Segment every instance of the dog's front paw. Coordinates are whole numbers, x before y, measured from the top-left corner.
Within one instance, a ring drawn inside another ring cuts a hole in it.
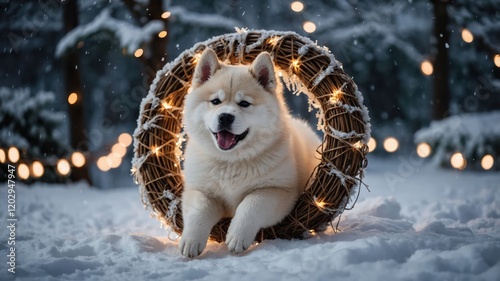
[[[239,254],[243,252],[249,248],[252,244],[255,238],[255,234],[249,233],[240,233],[237,231],[231,231],[231,227],[228,231],[225,242],[227,246],[229,251],[234,254]]]
[[[203,251],[207,243],[207,241],[205,240],[201,240],[193,238],[182,236],[180,242],[178,246],[179,250],[183,256],[190,258],[193,258],[200,255]]]

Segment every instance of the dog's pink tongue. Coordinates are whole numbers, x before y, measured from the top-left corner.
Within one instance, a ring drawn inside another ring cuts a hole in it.
[[[224,130],[225,131],[218,132],[217,135],[218,135],[217,140],[218,144],[221,149],[228,149],[233,145],[236,140],[236,135]]]

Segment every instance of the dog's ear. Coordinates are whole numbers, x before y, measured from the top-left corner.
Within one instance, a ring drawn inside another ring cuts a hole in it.
[[[193,79],[192,83],[195,88],[200,86],[204,83],[209,80],[212,75],[220,68],[220,65],[216,54],[211,48],[206,48],[199,59],[194,72]]]
[[[276,89],[276,81],[274,67],[272,60],[268,52],[263,52],[259,54],[250,67],[250,70],[252,74],[263,87],[269,92],[274,93]]]

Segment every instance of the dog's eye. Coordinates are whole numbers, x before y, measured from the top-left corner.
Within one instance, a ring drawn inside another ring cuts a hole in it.
[[[214,99],[210,101],[213,105],[217,105],[221,103],[221,100],[217,98]]]
[[[249,102],[245,101],[242,101],[238,103],[239,106],[245,108],[249,107],[251,104]]]

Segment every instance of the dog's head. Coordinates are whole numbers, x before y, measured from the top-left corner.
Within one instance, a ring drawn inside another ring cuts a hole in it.
[[[277,89],[278,83],[275,74],[273,63],[270,56],[267,52],[260,53],[250,66],[233,66],[220,63],[214,51],[207,48],[200,57],[194,72],[192,82],[192,87],[186,98],[184,124],[190,141],[197,142],[202,145],[208,152],[218,156],[222,159],[228,160],[257,155],[271,145],[281,133],[283,124],[282,119],[286,110],[281,93],[281,89]]]

